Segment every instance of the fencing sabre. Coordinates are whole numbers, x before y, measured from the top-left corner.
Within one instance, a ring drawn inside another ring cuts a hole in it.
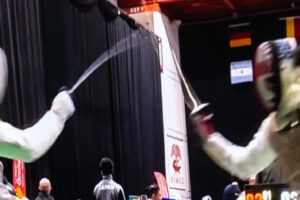
[[[174,50],[172,50],[172,54],[175,64],[176,68],[181,84],[182,89],[183,91],[185,103],[191,111],[190,115],[192,116],[205,107],[209,105],[209,103],[201,103],[196,93],[184,75],[177,60]],[[212,117],[211,115],[210,117]]]
[[[135,32],[119,41],[114,45],[104,52],[89,66],[75,83],[69,91],[68,89],[68,93],[71,94],[88,78],[91,74],[105,62],[111,58],[115,56],[120,53],[121,53],[127,49],[130,49],[135,47],[139,44],[136,43],[132,44],[129,46],[127,45],[128,39],[129,41],[132,37],[136,37],[137,36],[137,32]]]

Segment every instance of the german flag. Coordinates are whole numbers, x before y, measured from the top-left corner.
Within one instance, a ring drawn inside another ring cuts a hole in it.
[[[289,17],[285,19],[286,23],[286,37],[289,38],[300,38],[300,18],[290,17]]]
[[[234,33],[230,34],[230,46],[231,48],[238,47],[249,46],[251,45],[251,41],[250,32],[246,31],[244,32]]]

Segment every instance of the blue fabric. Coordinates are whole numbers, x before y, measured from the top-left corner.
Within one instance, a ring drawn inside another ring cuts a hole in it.
[[[225,187],[222,197],[222,200],[236,200],[241,191],[240,190],[239,186],[236,184],[230,184]]]

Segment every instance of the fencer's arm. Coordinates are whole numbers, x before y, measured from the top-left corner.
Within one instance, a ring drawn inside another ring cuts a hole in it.
[[[26,162],[30,162],[34,161],[40,157],[47,152],[47,151],[53,144],[63,129],[65,123],[68,118],[74,113],[75,109],[72,100],[67,92],[61,92],[54,98],[51,109],[45,113],[43,117],[35,124],[31,127],[21,130],[12,126],[8,123],[4,122],[0,122],[0,156],[13,159],[18,159]]]
[[[216,163],[229,172],[234,175],[242,179],[249,179],[251,175],[255,174],[259,172],[269,165],[277,156],[270,144],[268,139],[270,131],[270,124],[274,116],[273,112],[269,117],[264,120],[258,132],[254,136],[251,142],[245,147],[238,146],[233,144],[225,138],[219,133],[214,133],[210,135],[204,143],[204,149],[207,153]]]
[[[21,200],[15,196],[8,193],[4,193],[6,194],[0,194],[0,199],[3,200]],[[22,200],[24,199],[25,200],[28,198],[22,198]]]

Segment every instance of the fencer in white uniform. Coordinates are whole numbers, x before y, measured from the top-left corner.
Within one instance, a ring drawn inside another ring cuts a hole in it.
[[[194,125],[197,131],[203,140],[203,148],[212,159],[220,166],[232,174],[244,180],[249,179],[251,175],[256,174],[265,168],[277,157],[282,165],[284,179],[294,189],[300,190],[300,123],[299,125],[300,116],[300,47],[295,39],[279,39],[281,40],[268,41],[260,45],[256,52],[254,63],[254,75],[257,92],[262,103],[270,112],[269,116],[263,121],[258,131],[247,146],[243,147],[233,144],[219,133],[213,130],[210,116],[200,112],[191,116]]]
[[[74,113],[75,109],[73,102],[67,91],[63,91],[58,94],[53,100],[51,108],[44,114],[42,118],[31,127],[27,128],[23,130],[16,128],[9,124],[3,121],[0,122],[0,156],[2,157],[21,160],[26,162],[30,162],[34,161],[40,157],[47,152],[47,151],[53,144],[63,129],[65,123],[68,118]],[[4,51],[0,48],[0,88],[0,99],[2,99],[4,95],[7,76],[7,64],[6,57]]]
[[[21,160],[27,162],[32,162],[44,155],[53,144],[62,131],[65,123],[70,116],[74,113],[75,109],[73,102],[70,96],[66,91],[62,91],[53,100],[51,108],[44,114],[42,118],[31,127],[21,130],[3,121],[0,121],[0,156],[7,158]],[[7,79],[7,60],[4,52],[0,47],[0,102],[2,101],[5,92]],[[16,197],[10,194],[2,188],[0,188],[0,199],[3,200],[17,199]]]

